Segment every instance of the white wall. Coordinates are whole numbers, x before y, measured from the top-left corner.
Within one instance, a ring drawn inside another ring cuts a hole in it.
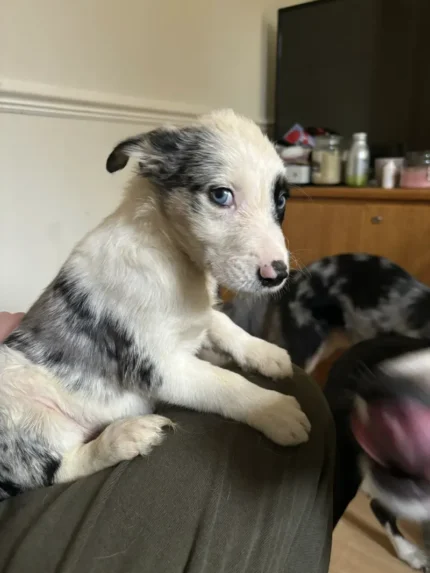
[[[119,201],[124,174],[109,176],[104,169],[104,162],[114,143],[125,136],[165,122],[186,123],[198,113],[217,107],[232,107],[263,124],[271,121],[276,12],[278,6],[299,3],[293,0],[126,0],[76,0],[69,2],[54,0],[15,0],[2,3],[0,26],[0,310],[25,310],[54,274],[74,243]]]
[[[130,96],[147,100],[210,107],[231,106],[259,121],[266,121],[265,92],[265,76],[267,64],[267,27],[276,23],[276,8],[297,3],[301,0],[122,0],[75,0],[71,2],[55,0],[14,0],[2,3],[0,23],[0,79],[20,80],[89,91]]]

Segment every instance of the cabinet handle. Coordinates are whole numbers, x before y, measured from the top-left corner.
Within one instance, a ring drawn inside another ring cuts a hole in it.
[[[379,224],[383,221],[383,217],[381,216],[373,216],[371,219],[371,223],[374,224]]]

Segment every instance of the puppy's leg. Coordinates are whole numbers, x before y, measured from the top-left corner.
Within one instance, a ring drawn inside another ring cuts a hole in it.
[[[385,530],[390,541],[399,559],[407,564],[413,569],[425,571],[430,571],[430,564],[425,552],[405,538],[397,527],[396,518],[393,514],[380,504],[376,499],[372,499],[371,504],[371,508],[376,518]]]
[[[221,350],[232,356],[235,362],[244,369],[255,370],[266,376],[273,378],[280,378],[292,375],[292,366],[290,357],[287,351],[275,345],[250,335],[234,323],[224,314],[213,309],[211,319],[211,324],[208,333],[209,338],[212,343]]]
[[[352,344],[347,335],[346,332],[339,329],[333,329],[328,335],[322,344],[308,360],[305,365],[305,372],[311,374],[315,369],[319,363],[327,359],[338,350],[348,349]]]
[[[171,364],[175,365],[174,369],[164,372],[162,376],[163,381],[158,391],[158,398],[170,403],[202,411],[216,413],[228,418],[245,423],[259,430],[269,438],[280,445],[292,445],[307,441],[310,428],[310,424],[295,398],[273,391],[264,389],[250,382],[240,375],[218,367],[192,356],[186,355],[172,357]]]
[[[164,426],[172,425],[171,421],[161,416],[155,415],[144,416],[121,419],[107,426],[99,436],[90,442],[78,446],[64,455],[54,479],[56,483],[71,481],[94,473],[117,464],[122,461],[132,459],[140,455],[148,455],[153,447],[160,444],[163,438],[162,430]]]
[[[316,352],[310,357],[308,359],[305,364],[304,369],[307,374],[312,374],[315,369],[322,360],[329,355],[327,352],[327,343],[323,342]]]
[[[201,348],[198,354],[199,358],[212,364],[216,366],[224,367],[231,363],[232,363],[232,357],[218,348],[217,348],[207,339],[204,344]]]

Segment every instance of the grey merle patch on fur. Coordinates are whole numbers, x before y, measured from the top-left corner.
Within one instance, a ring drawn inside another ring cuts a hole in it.
[[[222,171],[221,161],[216,161],[216,154],[210,152],[219,147],[216,135],[211,131],[203,127],[169,128],[160,128],[128,139],[118,144],[108,157],[106,167],[110,173],[123,169],[127,164],[129,157],[135,157],[138,162],[138,173],[143,177],[147,178],[158,187],[168,191],[178,189],[196,192],[205,190],[209,182],[217,181]]]
[[[63,269],[28,314],[24,318],[19,328],[6,339],[5,343],[8,347],[21,352],[34,363],[46,367],[65,382],[71,389],[84,388],[90,378],[102,379],[108,387],[114,385],[129,390],[150,386],[158,381],[154,366],[151,361],[127,333],[123,325],[119,324],[106,313],[96,315],[91,302],[91,295],[78,280],[71,277],[67,270]]]
[[[0,501],[19,494],[28,489],[51,485],[60,462],[60,456],[56,455],[32,433],[31,428],[25,434],[19,434],[12,432],[4,432],[0,437]],[[5,427],[10,426],[10,421],[3,419],[4,413],[0,417],[0,426]]]

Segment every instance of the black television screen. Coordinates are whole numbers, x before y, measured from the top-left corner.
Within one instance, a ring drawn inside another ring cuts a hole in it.
[[[427,71],[430,57],[430,44],[427,40],[427,31],[430,18],[430,0],[318,0],[309,3],[282,9],[278,12],[278,31],[275,136],[277,140],[296,122],[306,126],[331,128],[347,138],[357,131],[368,132],[371,145],[388,148],[417,149],[430,148],[430,118],[428,111],[430,92],[430,79]]]

